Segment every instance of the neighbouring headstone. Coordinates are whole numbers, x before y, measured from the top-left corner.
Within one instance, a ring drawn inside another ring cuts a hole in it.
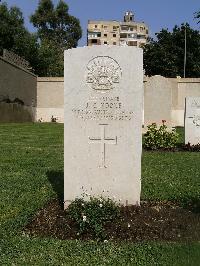
[[[193,145],[200,144],[200,97],[186,97],[185,106],[185,144],[191,143],[189,144]]]
[[[143,60],[142,49],[130,47],[95,46],[91,47],[78,48],[65,51],[65,90],[64,94],[65,104],[65,126],[64,137],[65,141],[64,148],[64,196],[65,208],[69,205],[72,200],[85,194],[113,198],[126,205],[140,203],[141,179],[142,126],[143,88]]]

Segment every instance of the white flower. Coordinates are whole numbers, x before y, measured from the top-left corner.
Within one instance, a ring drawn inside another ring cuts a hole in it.
[[[22,236],[25,237],[29,238],[29,235],[24,232],[22,232]]]
[[[131,225],[128,223],[128,227],[129,229]]]
[[[103,206],[103,204],[98,205],[100,206],[101,209]]]
[[[80,204],[83,206],[84,206],[84,203]]]
[[[83,216],[83,222],[86,222],[86,218],[87,218],[84,214]]]
[[[109,240],[104,240],[104,243],[107,243],[108,241]]]

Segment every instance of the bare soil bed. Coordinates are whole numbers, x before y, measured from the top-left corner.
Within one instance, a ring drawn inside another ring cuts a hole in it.
[[[106,239],[117,241],[123,240],[135,242],[148,241],[156,241],[154,240],[162,241],[181,242],[200,241],[200,213],[192,210],[181,207],[171,202],[142,202],[140,206],[121,207],[121,218],[114,222],[106,224],[105,227]],[[61,239],[79,239],[86,240],[93,239],[93,236],[89,233],[82,235],[78,235],[78,229],[75,224],[71,221],[66,213],[63,209],[63,205],[56,199],[48,203],[44,208],[39,211],[33,219],[24,229],[25,233],[34,236],[50,237],[49,236]]]

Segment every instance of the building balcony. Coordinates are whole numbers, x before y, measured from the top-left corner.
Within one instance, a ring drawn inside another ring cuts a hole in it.
[[[102,37],[93,36],[89,36],[88,34],[88,39],[100,39]]]
[[[129,38],[132,39],[137,39],[137,34],[135,33],[130,34],[129,32],[129,34],[125,33],[121,33],[120,36],[120,38],[125,39]]]
[[[96,33],[101,31],[101,29],[100,28],[90,27],[92,26],[88,27],[88,31],[95,32],[96,32]]]
[[[101,36],[101,32],[90,32],[92,31],[88,32],[88,38],[100,38]]]
[[[137,34],[139,32],[135,31],[120,31],[120,34]]]
[[[123,40],[120,40],[120,46],[133,46],[138,47],[138,42],[135,40],[125,40],[127,41]]]

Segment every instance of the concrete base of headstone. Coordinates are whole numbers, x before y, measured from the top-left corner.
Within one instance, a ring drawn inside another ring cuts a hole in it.
[[[64,181],[64,196],[65,208],[76,198],[80,198],[85,194],[97,197],[101,196],[110,198],[120,202],[125,205],[140,204],[141,178],[142,127],[143,87],[143,63],[142,49],[130,47],[97,46],[99,47],[88,47],[73,49],[65,51],[65,134],[64,132],[65,143],[64,151],[65,155],[64,164],[65,168]]]

